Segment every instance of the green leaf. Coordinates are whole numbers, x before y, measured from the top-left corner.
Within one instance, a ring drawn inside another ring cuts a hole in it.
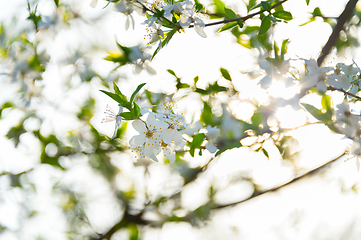
[[[6,135],[7,138],[9,139],[13,139],[15,142],[15,147],[17,147],[20,141],[20,135],[21,135],[27,131],[24,128],[23,123],[20,123],[20,124],[16,126],[11,128]]]
[[[63,170],[64,170],[64,167],[59,164],[58,159],[60,158],[56,157],[50,157],[44,152],[46,151],[43,151],[40,157],[41,163],[44,164],[48,164],[59,168]]]
[[[208,93],[206,90],[198,88],[197,88],[193,91],[203,95],[207,95]]]
[[[134,106],[131,111],[133,114],[135,118],[133,119],[139,118],[141,114],[140,108],[134,101]]]
[[[325,109],[327,111],[332,111],[331,103],[331,99],[329,95],[325,94],[322,97],[321,102],[323,109]]]
[[[108,56],[107,56],[103,59],[109,61],[116,63],[119,63],[120,65],[121,66],[126,64],[130,61],[127,55],[126,56],[123,52],[115,51],[110,51],[109,53],[108,51]]]
[[[282,60],[284,60],[284,56],[287,51],[288,43],[289,43],[289,39],[284,39],[286,40],[283,40],[281,48],[281,56]]]
[[[262,113],[258,112],[255,112],[252,117],[251,119],[252,123],[253,126],[256,127],[257,127],[262,124],[263,120],[263,116]]]
[[[213,0],[213,1],[215,8],[215,13],[220,14],[224,14],[224,12],[225,4],[220,0]]]
[[[189,151],[192,157],[194,157],[195,149],[201,148],[200,147],[204,139],[205,135],[204,133],[200,133],[198,134],[194,136],[193,135],[193,139],[191,143],[190,144],[190,151]]]
[[[274,13],[273,12],[273,16],[280,19],[284,19],[285,21],[289,21],[293,19],[293,17],[291,13],[286,11],[278,11]]]
[[[310,1],[311,0],[306,0],[307,7],[309,5]]]
[[[136,95],[146,83],[143,83],[139,85],[138,86],[131,96],[130,101],[130,103],[132,103]]]
[[[194,79],[194,83],[196,86],[197,81],[198,83],[199,78],[197,75]]]
[[[223,77],[227,80],[232,81],[231,77],[228,71],[229,70],[227,70],[223,68],[220,69],[220,70]]]
[[[311,105],[310,104],[302,103],[302,104],[310,114],[320,121],[321,121],[326,124],[331,120],[332,114],[330,114],[330,112],[325,113],[327,114],[322,113],[322,111]]]
[[[198,12],[202,10],[203,8],[204,10],[204,6],[197,0],[195,0],[195,6],[194,4],[196,12]]]
[[[269,155],[267,151],[263,148],[261,148],[261,149],[265,156],[269,159]]]
[[[200,117],[200,121],[204,123],[206,125],[211,125],[212,123],[213,115],[212,110],[208,103],[206,102],[204,102],[204,104],[202,112]]]
[[[128,57],[129,53],[130,55],[132,51],[131,48],[126,47],[121,45],[122,44],[117,43],[117,45]]]
[[[184,88],[190,88],[190,85],[186,84],[187,83],[182,83],[179,81],[178,80],[176,86],[177,90]]]
[[[118,102],[120,105],[125,107],[129,109],[130,108],[129,103],[120,96],[116,94],[102,90],[99,90],[104,93],[110,97],[114,100]]]
[[[119,114],[124,120],[133,120],[137,118],[136,116],[135,118],[133,112],[123,112]]]
[[[218,31],[218,33],[219,33],[232,28],[237,25],[237,22],[229,22],[231,23],[227,23],[222,26]]]
[[[271,26],[271,21],[269,16],[265,16],[262,20],[261,25],[259,31],[258,35],[259,34],[260,35],[264,35],[268,30]]]
[[[216,152],[215,156],[217,156],[226,151],[227,150],[235,148],[243,147],[242,146],[241,142],[238,141],[227,145],[226,146],[226,147],[220,149]]]
[[[225,7],[224,9],[225,13],[228,17],[229,19],[238,18],[237,13],[236,15],[234,11],[230,9]]]
[[[126,108],[130,109],[128,108],[130,107],[126,97],[124,94],[123,95],[114,81],[113,83],[113,87],[116,95],[117,95],[121,98],[124,103],[127,103],[123,105],[124,107],[129,106]]]
[[[271,6],[268,2],[262,1],[261,4],[262,8],[266,11],[268,12],[271,11]]]
[[[54,0],[54,4],[55,2],[56,7],[59,7],[59,0]]]
[[[319,7],[316,7],[312,13],[313,17],[318,17],[316,16],[321,17],[323,16],[321,11]]]
[[[193,139],[191,143],[191,146],[198,148],[200,147],[205,137],[205,134],[203,133],[200,133],[196,134],[194,137],[193,135]]]
[[[174,71],[170,69],[167,69],[168,72],[172,75],[178,79],[178,78]]]

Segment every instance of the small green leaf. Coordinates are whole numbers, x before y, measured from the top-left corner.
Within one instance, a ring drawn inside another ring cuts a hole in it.
[[[271,6],[268,2],[262,1],[261,4],[262,8],[266,11],[268,12],[271,11]]]
[[[227,150],[231,149],[236,148],[242,147],[242,145],[240,141],[236,141],[238,142],[235,142],[231,144],[230,144],[223,148],[218,150],[215,155],[216,156],[217,156],[226,151]]]
[[[229,70],[227,70],[223,68],[220,69],[220,70],[223,77],[227,80],[232,81],[231,77],[228,71]]]
[[[316,7],[312,13],[313,17],[318,17],[316,16],[322,17],[322,13],[319,7]]]
[[[123,101],[127,102],[127,99],[125,95],[121,93],[121,92],[115,82],[113,82],[113,87],[116,95],[117,95],[123,99]]]
[[[55,2],[56,7],[59,7],[59,0],[54,0],[54,4]]]
[[[198,83],[199,78],[197,75],[194,79],[194,83],[196,86],[197,81]]]
[[[229,22],[231,23],[227,23],[222,26],[218,31],[218,33],[219,33],[232,28],[237,25],[237,22]]]
[[[190,88],[190,85],[189,85],[185,83],[181,83],[179,80],[178,83],[176,85],[177,90],[184,88]]]
[[[310,1],[311,0],[306,0],[307,7],[309,5]]]
[[[174,71],[170,69],[167,69],[168,72],[172,75],[178,79],[178,78]]]
[[[193,139],[191,143],[192,146],[197,148],[200,147],[204,139],[205,135],[204,133],[200,133],[196,134],[194,137],[193,135]]]
[[[293,17],[291,13],[286,11],[278,11],[274,13],[273,12],[273,16],[280,19],[284,19],[285,21],[289,21],[293,19]]]
[[[135,115],[131,112],[123,112],[118,115],[120,116],[125,120],[133,120],[137,118],[133,116]]]
[[[326,112],[326,114],[322,113],[322,111],[311,105],[310,104],[302,103],[302,104],[310,114],[320,121],[324,122],[326,124],[331,120],[332,114],[329,114],[332,112]]]
[[[322,97],[321,102],[323,109],[325,109],[327,111],[332,111],[331,103],[331,99],[329,95],[325,94]]]
[[[134,101],[134,106],[131,111],[133,114],[135,118],[133,119],[139,118],[141,114],[140,108]]]
[[[238,18],[238,17],[233,10],[230,9],[225,7],[224,10],[226,14],[229,18],[229,19]]]
[[[143,83],[139,85],[138,86],[131,96],[130,101],[130,103],[132,103],[136,95],[146,83]]]
[[[284,39],[286,40],[283,40],[281,48],[281,56],[282,60],[284,60],[284,56],[287,51],[288,43],[289,43],[289,39]]]
[[[128,108],[129,107],[129,103],[120,96],[116,94],[102,90],[99,90],[104,93],[110,97],[114,100],[117,101],[120,105]]]
[[[258,112],[255,112],[251,118],[252,124],[252,125],[256,127],[257,126],[261,125],[263,121],[263,117],[262,113]]]
[[[267,151],[263,148],[261,149],[265,156],[269,159],[269,155]]]
[[[261,25],[259,31],[258,35],[259,34],[260,35],[264,35],[268,30],[271,26],[271,20],[269,16],[265,16],[262,20]]]

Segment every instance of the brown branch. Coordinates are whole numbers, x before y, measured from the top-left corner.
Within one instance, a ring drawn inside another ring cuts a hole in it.
[[[221,24],[229,23],[230,22],[241,21],[243,22],[249,19],[266,11],[267,10],[261,10],[255,13],[251,14],[250,14],[246,16],[237,18],[230,19],[226,19],[221,21],[205,24],[205,27]],[[271,6],[271,9],[277,8],[276,7],[281,5],[288,0],[283,0]],[[189,28],[195,27],[194,26],[194,25],[190,25]]]
[[[356,95],[346,91],[347,90],[341,89],[340,89],[330,86],[329,87],[328,85],[327,90],[335,91],[339,91],[345,94],[346,95],[348,95],[358,99],[359,100],[361,100],[361,97],[360,97]]]
[[[340,31],[342,30],[345,23],[351,16],[354,10],[355,10],[356,4],[359,0],[350,0],[347,4],[344,10],[338,18],[338,21],[331,34],[327,42],[323,48],[317,60],[318,67],[319,65],[320,67],[325,58],[330,52],[331,50],[334,46],[339,38]]]
[[[320,170],[327,167],[328,166],[332,163],[344,156],[346,155],[346,151],[340,155],[335,158],[312,170],[306,173],[292,179],[292,180],[281,185],[264,191],[254,191],[254,192],[249,198],[236,202],[228,204],[220,205],[217,206],[213,209],[220,209],[237,205],[241,203],[243,203],[252,199],[259,196],[263,195],[267,193],[276,191],[282,189],[282,188],[298,181],[308,176],[314,175],[316,173]]]

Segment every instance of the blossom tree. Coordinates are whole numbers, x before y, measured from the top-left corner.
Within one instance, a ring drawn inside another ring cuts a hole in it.
[[[361,12],[356,0],[343,1],[338,16],[331,16],[314,0],[224,1],[170,0],[34,1],[15,1],[0,26],[1,81],[0,116],[1,135],[0,178],[1,199],[5,207],[0,209],[0,238],[15,239],[168,239],[167,230],[178,231],[185,229],[200,239],[240,239],[243,228],[220,217],[223,211],[242,206],[246,202],[280,191],[337,163],[338,169],[352,162],[352,170],[359,171],[361,151],[361,125],[360,110],[361,72],[357,56]],[[219,75],[207,80],[202,72],[189,77],[189,69],[168,67],[193,62],[205,72],[215,70],[210,67],[202,68],[201,56],[221,46],[209,46],[207,52],[199,51],[183,59],[179,57],[189,46],[178,40],[186,36],[202,39],[202,45],[219,38],[235,50],[247,51],[245,62],[227,66],[226,59],[214,57]],[[290,52],[292,38],[280,38],[283,26],[301,29],[318,22],[330,31],[315,56],[303,56]],[[301,142],[321,139],[311,151],[320,152],[322,157],[306,158],[307,147]],[[343,191],[352,190],[357,194],[358,180],[338,186]],[[301,12],[291,6],[297,3],[309,12]],[[157,58],[167,58],[163,64],[157,64]],[[268,174],[259,174],[266,166]],[[179,237],[189,236],[182,232]]]

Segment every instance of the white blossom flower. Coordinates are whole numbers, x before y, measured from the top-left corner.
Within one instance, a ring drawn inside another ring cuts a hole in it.
[[[343,103],[339,104],[336,106],[335,121],[335,125],[340,132],[350,138],[354,138],[359,130],[360,128],[360,117],[353,115],[347,102],[345,100]]]
[[[174,144],[167,144],[162,141],[161,145],[154,151],[158,154],[162,151],[165,157],[169,159],[170,162],[175,162],[175,155]]]
[[[188,28],[192,22],[193,24],[194,22],[194,27],[197,33],[202,37],[207,37],[204,31],[205,24],[204,24],[203,20],[198,17],[197,16],[196,12],[194,11],[193,4],[191,1],[186,1],[185,6],[186,4],[185,9],[182,10],[182,15],[180,18],[180,25],[184,28]]]
[[[101,122],[103,123],[115,121],[115,129],[114,133],[112,137],[113,138],[115,137],[118,129],[121,123],[122,119],[122,118],[119,114],[123,112],[123,107],[121,106],[119,106],[119,110],[117,115],[114,110],[108,105],[106,107],[106,111],[104,112],[106,115],[102,120]]]
[[[167,102],[169,103],[165,103],[161,104],[162,108],[162,111],[156,114],[157,118],[163,122],[168,124],[168,128],[164,131],[162,135],[162,139],[165,144],[169,144],[173,143],[174,144],[174,148],[175,150],[179,150],[183,148],[186,144],[185,140],[183,139],[182,134],[179,130],[183,130],[188,125],[185,120],[184,117],[178,114],[174,113],[173,108],[173,103],[171,102]]]
[[[164,37],[164,33],[162,29],[161,28],[161,24],[157,24],[155,23],[149,28],[147,28],[148,34],[146,35],[148,35],[150,39],[149,44],[154,44],[152,43],[158,42],[158,52],[162,47],[162,40]]]
[[[327,90],[325,83],[325,81],[327,77],[327,72],[328,74],[334,68],[326,67],[320,67],[317,65],[317,61],[313,59],[309,59],[311,60],[305,60],[306,67],[307,71],[307,75],[302,77],[300,81],[301,90],[302,89],[308,89],[316,86],[318,90],[323,91]]]
[[[174,4],[166,6],[163,8],[164,12],[164,14],[163,16],[169,19],[170,21],[172,16],[172,12],[173,12],[177,14],[179,14],[181,13],[183,9],[183,5],[185,4],[185,1],[181,1],[183,2],[178,2]]]
[[[161,136],[162,132],[169,126],[167,124],[156,120],[155,115],[149,112],[146,122],[138,119],[134,120],[132,124],[135,130],[139,132],[139,134],[132,137],[129,142],[130,146],[137,149],[141,151],[141,155],[143,155],[155,161],[159,161],[156,157],[157,153],[156,154],[156,149],[160,146],[162,142]]]
[[[205,135],[208,141],[208,142],[205,147],[211,153],[215,153],[217,150],[217,148],[214,143],[218,136],[220,132],[220,129],[211,127],[209,124],[206,129],[207,131],[207,133]]]

